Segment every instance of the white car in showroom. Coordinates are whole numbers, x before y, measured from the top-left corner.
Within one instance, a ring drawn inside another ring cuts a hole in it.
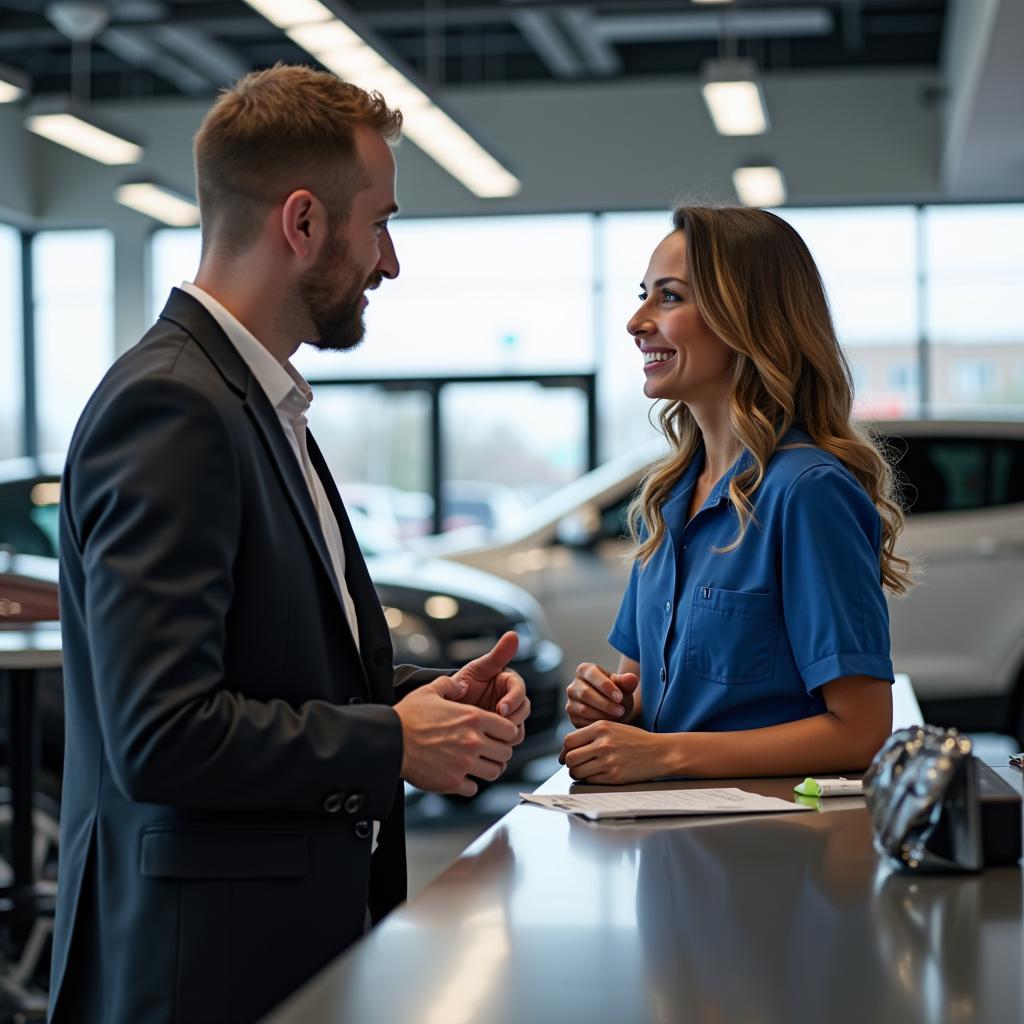
[[[928,721],[964,729],[1013,733],[1024,743],[1024,423],[924,420],[877,422],[874,429],[893,448],[909,513],[899,549],[921,566],[920,582],[907,597],[889,599],[895,670],[909,674]],[[512,529],[489,534],[467,531],[429,539],[431,553],[506,576],[527,589],[541,602],[570,669],[584,659],[612,665],[617,657],[605,641],[628,576],[628,542],[623,538],[626,507],[648,464],[662,451],[660,444],[609,462],[535,505]]]

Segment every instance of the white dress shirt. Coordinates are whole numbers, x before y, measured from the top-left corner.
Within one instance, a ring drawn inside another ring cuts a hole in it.
[[[322,482],[310,463],[306,438],[307,421],[306,414],[314,397],[309,385],[289,361],[282,365],[256,337],[213,297],[191,282],[183,282],[180,287],[204,306],[228,337],[275,409],[283,431],[301,470],[317,515],[338,585],[351,633],[358,650],[359,638],[356,610],[345,580],[345,557],[341,533]]]

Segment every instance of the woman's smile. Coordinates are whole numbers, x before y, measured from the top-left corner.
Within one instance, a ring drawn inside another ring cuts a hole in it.
[[[665,371],[676,357],[676,350],[654,347],[642,347],[641,352],[644,359],[644,372],[649,375]]]

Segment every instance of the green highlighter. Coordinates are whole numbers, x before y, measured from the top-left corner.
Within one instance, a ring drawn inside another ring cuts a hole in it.
[[[802,796],[814,798],[837,796],[863,795],[862,781],[858,780],[849,780],[842,777],[834,779],[817,779],[808,776],[803,782],[795,786],[794,791]]]

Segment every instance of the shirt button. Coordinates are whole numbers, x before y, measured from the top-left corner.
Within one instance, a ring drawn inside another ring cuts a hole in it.
[[[359,705],[365,703],[364,699],[357,696],[355,696],[348,699],[347,703],[350,705]]]
[[[354,814],[362,808],[365,802],[364,794],[358,793],[352,793],[344,800],[344,810],[349,814]]]
[[[671,602],[667,601],[666,600],[665,607],[665,611],[667,614],[671,612]]]
[[[327,795],[322,802],[322,807],[325,812],[329,814],[336,814],[341,810],[344,800],[344,793],[334,792]]]
[[[663,665],[660,670],[660,679],[663,684],[666,680],[667,676],[666,670]]]
[[[366,840],[372,835],[372,827],[370,822],[366,820],[360,820],[354,824],[354,833],[357,838],[361,840]]]

